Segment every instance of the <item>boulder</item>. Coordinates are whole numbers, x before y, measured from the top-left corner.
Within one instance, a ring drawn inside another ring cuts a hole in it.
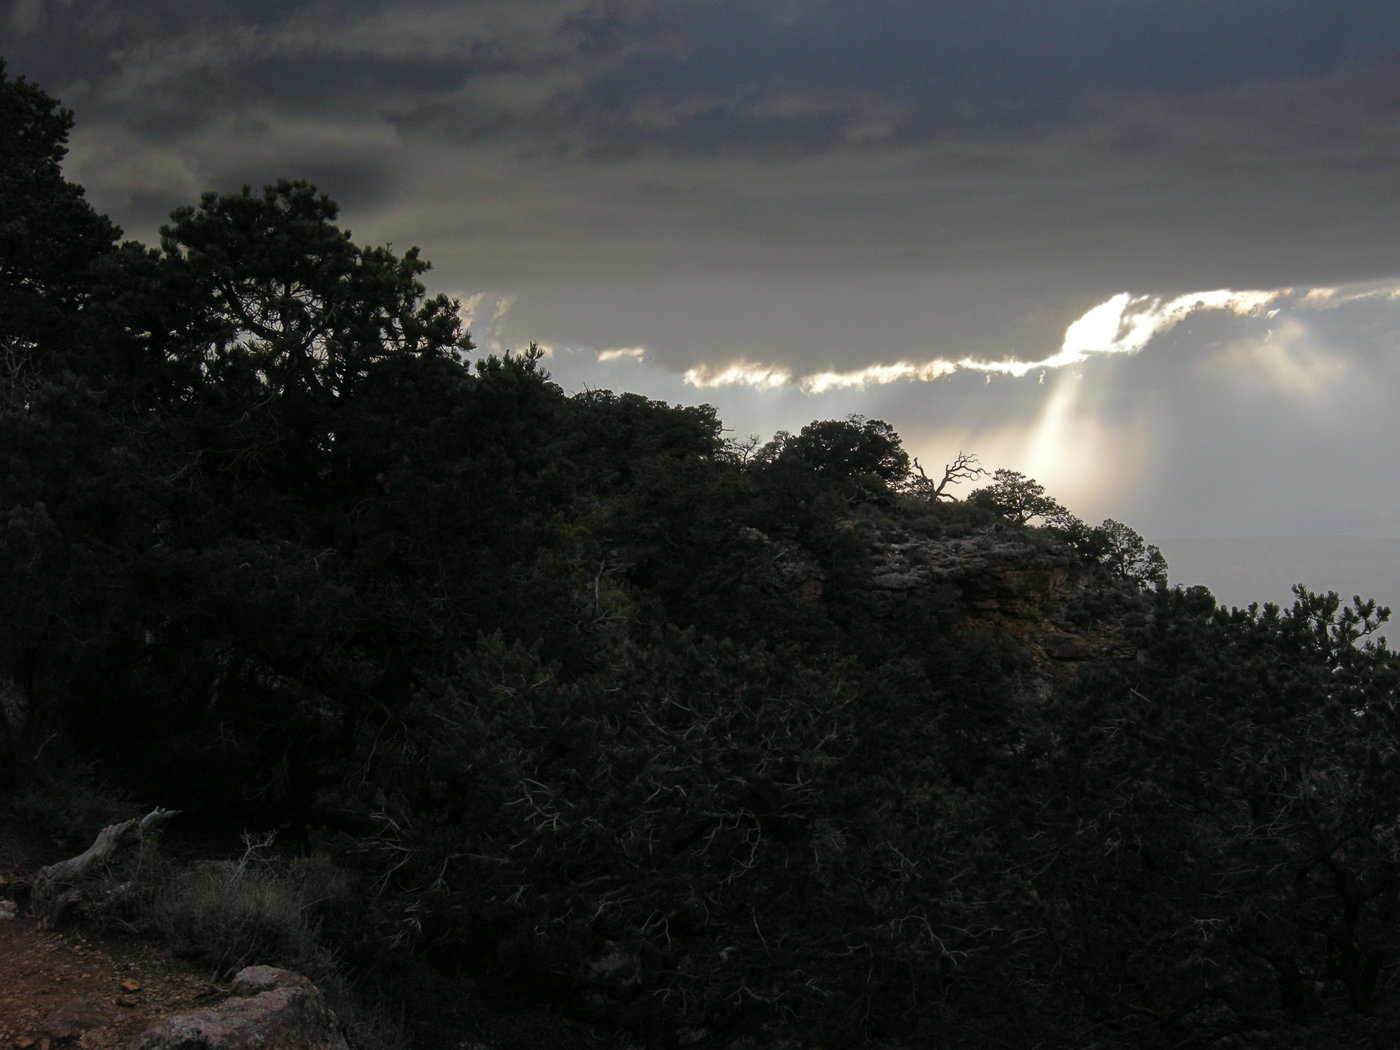
[[[42,1023],[43,1031],[55,1042],[66,1042],[76,1040],[90,1030],[103,1027],[112,1021],[112,1010],[105,1005],[88,999],[73,999],[52,1013]]]
[[[154,1024],[129,1045],[128,1050],[348,1050],[336,1020],[319,990],[306,978],[290,971],[257,965],[240,971],[234,978],[231,997],[216,1006],[169,1016]]]

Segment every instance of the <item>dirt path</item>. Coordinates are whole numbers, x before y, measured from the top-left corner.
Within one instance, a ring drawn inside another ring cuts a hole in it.
[[[14,920],[0,920],[0,1049],[47,1050],[56,1043],[91,1050],[122,1047],[157,1019],[169,1013],[216,1001],[227,992],[159,947],[135,938],[96,938],[79,930],[43,931],[34,918],[22,914]],[[16,899],[37,868],[60,858],[43,848],[0,829],[0,899]]]

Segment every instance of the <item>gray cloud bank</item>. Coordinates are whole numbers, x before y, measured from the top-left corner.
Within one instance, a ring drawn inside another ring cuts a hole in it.
[[[137,234],[203,189],[308,175],[341,201],[361,235],[420,243],[451,286],[519,293],[542,340],[645,344],[680,370],[756,333],[780,365],[892,356],[850,343],[891,341],[899,351],[931,345],[947,356],[1014,351],[1045,332],[1033,321],[1050,313],[1058,324],[1114,291],[1329,284],[1395,274],[1400,197],[1393,190],[1400,159],[1400,11],[1382,2],[1288,0],[921,3],[500,2],[170,3],[23,0],[10,11],[6,46],[14,70],[38,78],[80,113],[73,174]],[[707,318],[714,333],[678,332],[671,308],[686,293],[722,313]],[[914,297],[927,307],[919,320],[882,327]]]

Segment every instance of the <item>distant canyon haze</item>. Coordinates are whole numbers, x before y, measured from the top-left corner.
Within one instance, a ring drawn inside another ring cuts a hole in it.
[[[1348,600],[1355,595],[1371,599],[1400,613],[1400,537],[1310,536],[1235,538],[1182,538],[1157,541],[1169,563],[1171,583],[1183,586],[1206,585],[1221,605],[1246,607],[1253,602],[1272,602],[1285,606],[1292,605],[1291,585],[1301,582],[1314,592],[1335,591]],[[1400,636],[1393,620],[1382,633],[1393,639]]]

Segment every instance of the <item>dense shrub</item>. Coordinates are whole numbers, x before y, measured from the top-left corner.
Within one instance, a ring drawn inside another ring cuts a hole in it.
[[[315,976],[334,970],[329,953],[318,941],[313,909],[344,897],[347,886],[343,875],[324,862],[284,863],[262,854],[272,841],[271,835],[259,841],[245,835],[245,853],[237,860],[197,862],[174,873],[151,891],[145,909],[145,923],[179,954],[208,966],[216,977],[223,980],[247,965],[279,965]]]
[[[130,817],[134,806],[129,796],[102,778],[93,765],[85,762],[54,766],[42,765],[4,801],[4,807],[10,817],[34,834],[45,836],[56,848],[77,852],[87,847],[103,827]]]

